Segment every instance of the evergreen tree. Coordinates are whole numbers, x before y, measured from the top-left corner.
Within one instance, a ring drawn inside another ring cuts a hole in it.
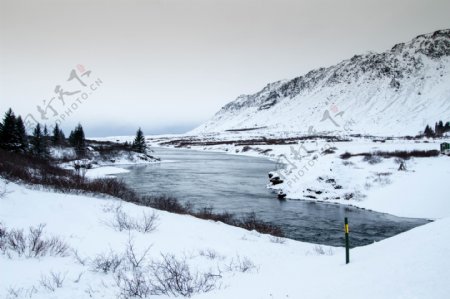
[[[62,144],[64,144],[66,139],[64,132],[63,133],[62,129],[60,129],[59,132],[60,139]]]
[[[51,145],[49,132],[46,124],[45,123],[42,131],[43,138],[45,145],[46,148],[49,148],[50,146]]]
[[[444,127],[444,131],[446,132],[449,132],[450,130],[450,122],[447,122]]]
[[[444,132],[444,125],[442,121],[438,121],[440,122],[435,123],[435,135],[438,136],[442,136]]]
[[[16,120],[15,133],[16,136],[18,141],[19,149],[22,153],[28,151],[29,146],[28,137],[27,135],[25,126],[21,117],[22,116],[18,116]]]
[[[78,156],[81,157],[85,155],[86,151],[85,135],[82,127],[79,123],[76,128],[72,131],[71,132],[69,138],[69,142],[74,148]]]
[[[16,133],[16,118],[11,108],[5,113],[2,124],[0,134],[0,147],[1,147],[7,150],[19,150],[19,141],[15,133]]]
[[[132,147],[133,150],[140,153],[146,153],[147,146],[145,141],[145,137],[140,127],[136,133],[136,136],[133,142]]]
[[[52,144],[56,146],[61,145],[64,143],[65,137],[63,132],[59,127],[57,123],[56,123],[54,128],[53,129],[53,135],[51,136],[51,140]]]
[[[424,135],[427,137],[433,137],[435,134],[432,128],[428,125],[427,125],[424,131]]]
[[[48,158],[49,155],[47,143],[44,136],[39,123],[38,123],[33,131],[33,132],[30,143],[31,145],[31,151],[34,155],[46,158]]]
[[[50,136],[49,135],[48,129],[46,124],[44,124],[43,132],[43,136],[46,137]]]

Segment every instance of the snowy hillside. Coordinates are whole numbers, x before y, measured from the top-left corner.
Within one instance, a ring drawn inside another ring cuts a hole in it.
[[[346,133],[355,133],[379,135],[414,135],[423,130],[426,124],[434,125],[437,120],[449,120],[450,113],[450,29],[418,36],[408,43],[399,43],[386,52],[357,55],[336,65],[326,68],[319,68],[297,78],[271,83],[255,94],[239,96],[236,100],[226,105],[209,121],[189,133],[194,134],[243,130],[261,128],[264,134],[284,131],[307,132],[314,130],[320,132],[339,132],[345,129]]]
[[[0,298],[172,298],[180,293],[168,296],[154,288],[172,281],[156,281],[152,275],[171,275],[160,270],[165,258],[184,269],[182,273],[190,278],[183,282],[183,287],[197,284],[205,272],[212,286],[209,290],[193,291],[192,298],[365,298],[446,298],[450,290],[448,279],[450,272],[450,218],[446,217],[386,240],[351,250],[351,264],[344,265],[344,249],[275,238],[212,221],[206,221],[183,215],[177,215],[108,198],[100,198],[72,195],[27,189],[23,186],[0,180],[0,189],[7,190],[0,198],[0,216],[2,233],[9,232],[9,236],[29,236],[39,227],[43,228],[41,239],[53,238],[66,246],[57,253],[50,251],[40,251],[38,257],[33,254],[36,250],[22,252],[4,243],[0,255],[0,267],[3,275],[0,281]],[[143,215],[155,215],[153,231],[143,232],[138,229],[122,230],[117,225],[117,215],[121,215],[122,219],[142,219]]]

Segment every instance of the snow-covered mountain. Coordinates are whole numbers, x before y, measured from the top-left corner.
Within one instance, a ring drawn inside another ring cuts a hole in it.
[[[426,124],[433,125],[436,120],[450,121],[450,28],[419,36],[409,42],[398,44],[386,52],[357,55],[334,66],[313,70],[302,76],[269,84],[255,94],[241,96],[226,105],[207,122],[189,133],[194,134],[244,130],[258,128],[265,133],[272,132],[342,132],[381,135],[413,135],[423,130]]]

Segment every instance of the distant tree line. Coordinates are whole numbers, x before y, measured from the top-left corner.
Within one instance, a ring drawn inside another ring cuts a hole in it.
[[[429,137],[442,137],[446,132],[450,132],[450,122],[446,122],[444,126],[443,120],[438,122],[435,123],[434,131],[433,128],[431,126],[427,125],[425,128],[424,132],[424,136]]]
[[[60,147],[69,146],[73,147],[78,157],[83,159],[87,154],[87,149],[85,134],[82,125],[78,124],[70,133],[67,140],[64,133],[57,122],[53,128],[51,137],[46,125],[37,124],[28,136],[23,120],[21,116],[16,116],[11,108],[5,113],[0,125],[0,148],[12,152],[29,154],[45,158],[50,157],[50,146],[58,146]],[[131,151],[142,153],[147,153],[147,147],[144,134],[140,128],[136,131],[136,136],[130,147]]]
[[[67,141],[64,133],[57,123],[54,126],[51,137],[46,125],[43,126],[39,123],[35,126],[30,135],[28,135],[23,121],[21,116],[16,116],[10,107],[5,114],[0,125],[0,148],[11,152],[24,153],[45,158],[49,158],[49,150],[50,146],[66,146],[69,144],[75,148],[78,154],[83,155],[85,152],[85,138],[82,126],[80,124],[71,132],[69,140]]]

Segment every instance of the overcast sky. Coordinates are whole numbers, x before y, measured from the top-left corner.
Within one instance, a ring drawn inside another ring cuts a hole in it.
[[[450,27],[450,0],[331,0],[327,1],[209,0],[122,0],[92,1],[74,0],[42,1],[0,0],[0,113],[11,107],[21,116],[30,115],[42,123],[42,114],[50,124],[59,119],[66,131],[78,122],[82,123],[89,136],[133,134],[140,125],[146,134],[184,132],[207,120],[224,105],[241,94],[254,93],[270,82],[299,76],[314,68],[331,65],[357,54],[373,51],[384,51],[399,42],[405,42],[420,34]],[[76,76],[70,76],[73,69]],[[57,84],[61,88],[55,92]]]

